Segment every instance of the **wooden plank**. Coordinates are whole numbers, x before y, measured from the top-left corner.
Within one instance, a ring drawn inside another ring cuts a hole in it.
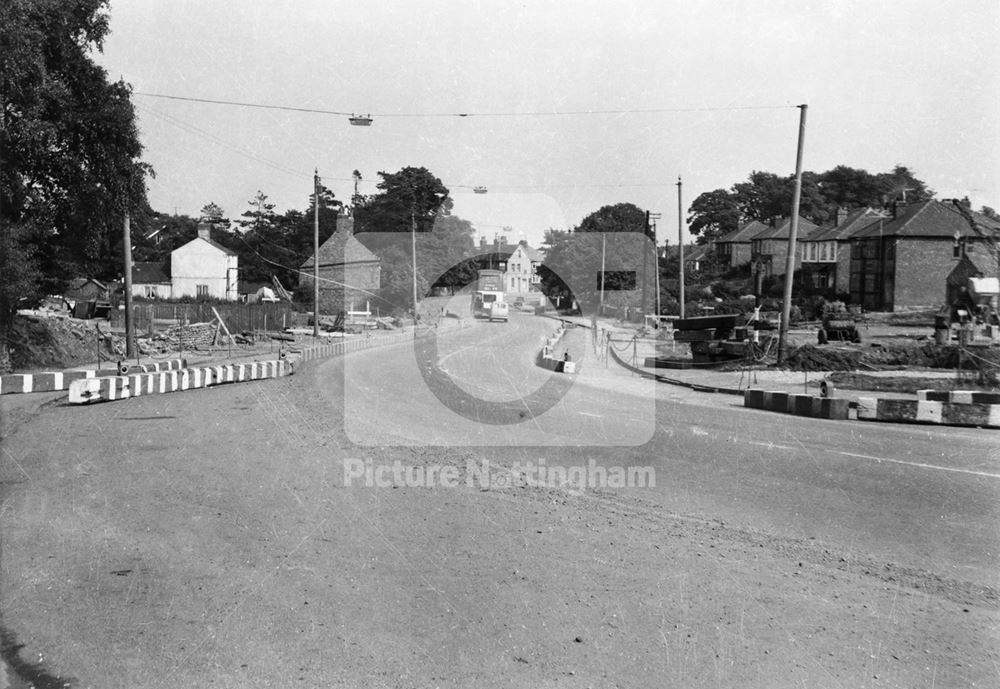
[[[218,320],[221,327],[229,338],[231,344],[236,344],[235,340],[229,330],[224,321],[222,317],[214,306],[210,308]]]

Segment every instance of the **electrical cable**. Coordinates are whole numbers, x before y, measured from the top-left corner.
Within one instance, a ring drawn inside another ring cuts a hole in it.
[[[458,118],[483,117],[527,117],[650,114],[770,110],[795,108],[799,105],[779,105],[721,106],[680,107],[674,108],[646,108],[554,111],[460,112],[400,113],[368,113],[365,117],[408,118],[439,117]],[[133,91],[133,95],[191,102],[251,108],[277,110],[352,117],[357,115],[353,112],[244,102],[183,96],[137,91]]]

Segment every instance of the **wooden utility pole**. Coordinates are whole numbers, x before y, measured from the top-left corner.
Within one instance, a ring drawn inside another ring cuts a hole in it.
[[[654,301],[655,307],[655,315],[659,318],[661,310],[660,285],[660,273],[659,252],[657,234],[657,222],[661,217],[661,213],[651,213],[654,263],[654,283],[655,297]],[[659,327],[659,322],[657,319],[657,327]]]
[[[796,158],[795,177],[787,251],[783,301],[778,343],[777,360],[779,364],[785,361],[791,306],[791,301],[794,276],[795,256],[801,192],[802,170],[802,164],[807,107],[806,103],[798,106],[800,110],[800,118]]]
[[[601,261],[600,284],[600,297],[599,310],[598,314],[603,317],[604,300],[605,292],[605,271],[606,249],[606,233],[602,231],[602,248]]]
[[[314,244],[313,289],[313,318],[314,322],[313,335],[316,339],[320,336],[319,315],[319,242],[319,184],[318,167],[314,172]]]
[[[647,257],[648,251],[647,252],[648,241],[642,241],[642,263],[641,278],[642,282],[641,301],[641,312],[644,319],[647,313],[647,265],[648,261]],[[649,235],[650,213],[647,209],[645,213],[645,223],[643,235],[644,240],[648,239]]]
[[[679,267],[679,314],[681,319],[685,318],[685,283],[683,223],[682,184],[681,176],[678,176],[678,181],[676,185],[678,189],[678,245]]]
[[[126,358],[130,359],[136,356],[135,328],[132,298],[132,256],[130,222],[130,213],[126,211],[124,217],[123,240],[124,268],[125,329],[126,343]]]
[[[413,312],[414,324],[416,325],[418,319],[417,302],[418,297],[417,292],[417,273],[416,250],[416,232],[417,228],[415,210],[415,199],[411,201],[411,238],[412,290]]]

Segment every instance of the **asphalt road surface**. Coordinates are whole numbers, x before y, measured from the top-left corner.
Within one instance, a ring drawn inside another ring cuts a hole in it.
[[[509,324],[481,323],[419,342],[308,364],[291,378],[76,408],[52,404],[5,410],[0,518],[0,623],[30,669],[81,687],[253,686],[498,687],[954,687],[998,685],[1000,434],[982,430],[810,420],[743,409],[735,399],[657,385],[610,366],[593,355],[586,330],[572,329],[556,347],[582,366],[578,374],[553,374],[534,366],[534,356],[556,322],[516,313]],[[607,477],[620,469],[656,479],[645,487],[580,486],[573,476]],[[554,468],[543,482],[532,469]]]

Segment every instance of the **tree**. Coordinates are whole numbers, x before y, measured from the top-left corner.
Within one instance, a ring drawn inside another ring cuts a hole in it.
[[[758,220],[765,221],[790,214],[793,190],[788,179],[769,172],[753,171],[749,176],[748,181],[735,184],[732,188],[736,204],[744,220]]]
[[[92,53],[101,49],[108,27],[107,0],[6,0],[0,4],[0,129],[3,133],[0,173],[0,213],[5,251],[0,258],[0,275],[9,276],[19,255],[30,259],[19,264],[23,279],[17,281],[24,290],[36,295],[61,291],[68,279],[80,275],[109,279],[119,275],[123,214],[146,207],[145,177],[153,170],[140,160],[141,150],[129,84],[109,82],[105,70],[93,61]],[[11,308],[22,295],[8,294],[1,298],[0,331],[5,330],[13,315]],[[12,289],[5,279],[5,290]]]
[[[652,239],[647,227],[645,212],[630,202],[603,207],[585,217],[573,233],[551,230],[545,234],[545,263],[539,270],[543,291],[551,300],[560,297],[566,300],[573,297],[584,308],[594,307],[600,299],[602,254],[607,271],[604,282],[605,292],[634,296],[635,291],[641,288],[640,279],[645,278],[651,286],[654,278],[655,252],[651,244],[644,244],[643,238]],[[616,234],[633,235],[615,239]],[[614,267],[629,266],[624,271]],[[637,241],[634,235],[640,235]]]
[[[901,165],[896,165],[891,172],[882,173],[877,176],[878,181],[883,193],[884,203],[890,203],[896,201],[903,201],[910,203],[932,199],[935,193],[921,180],[915,177],[908,167]]]
[[[577,232],[641,232],[648,233],[646,214],[643,210],[631,203],[621,203],[613,205],[605,206],[585,217],[577,228]]]
[[[819,175],[819,181],[823,195],[828,203],[837,208],[851,209],[867,207],[877,208],[882,205],[884,190],[877,177],[864,170],[843,165],[839,165]]]
[[[734,194],[724,189],[718,189],[713,191],[700,194],[689,207],[688,226],[689,232],[696,237],[699,244],[706,244],[736,230],[740,226],[741,214]]]
[[[137,262],[164,262],[168,260],[172,251],[195,238],[197,234],[197,220],[185,215],[176,216],[153,211],[149,208],[133,225],[132,231],[133,243],[133,259]]]
[[[417,266],[417,295],[425,294],[433,284],[466,284],[467,269],[456,268],[471,255],[473,245],[471,223],[449,216],[453,203],[448,195],[449,191],[440,180],[425,168],[406,167],[395,173],[378,172],[382,180],[377,186],[378,193],[360,200],[354,211],[356,237],[380,258],[382,266],[382,296],[389,306],[404,311],[411,303],[413,282],[411,236],[412,227],[416,224]]]
[[[225,216],[224,210],[214,202],[210,202],[202,207],[199,218],[214,225],[225,224],[228,229],[229,221]]]

